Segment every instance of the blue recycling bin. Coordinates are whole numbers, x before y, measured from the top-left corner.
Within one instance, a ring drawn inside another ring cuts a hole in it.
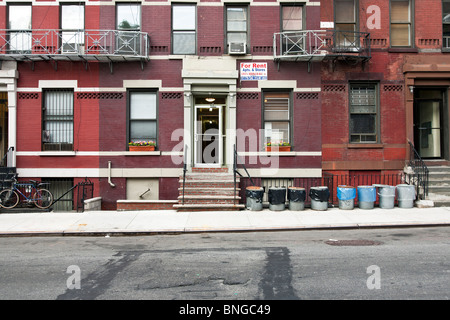
[[[375,186],[359,186],[357,187],[358,191],[358,205],[360,209],[372,209],[374,208],[374,204],[376,200],[376,190]]]

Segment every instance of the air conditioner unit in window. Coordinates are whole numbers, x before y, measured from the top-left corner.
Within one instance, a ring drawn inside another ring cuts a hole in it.
[[[73,53],[77,53],[77,44],[75,43],[64,43],[62,47],[62,53],[64,54]]]
[[[246,44],[245,42],[239,43],[241,42],[231,42],[228,44],[229,50],[229,54],[231,55],[236,54],[234,55],[239,55],[246,54]]]

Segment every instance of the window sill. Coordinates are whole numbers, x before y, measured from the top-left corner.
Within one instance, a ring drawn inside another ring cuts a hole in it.
[[[359,143],[361,144],[355,143],[349,143],[348,145],[347,143],[347,148],[352,149],[380,149],[384,148],[384,145],[379,143],[372,143],[374,144],[368,143]]]
[[[39,152],[39,156],[76,156],[76,152],[74,151],[41,151],[43,152]]]
[[[390,47],[388,50],[388,52],[393,53],[417,53],[420,51],[416,48],[396,48]]]
[[[159,156],[161,155],[161,151],[126,151],[128,152],[124,152],[125,156]]]

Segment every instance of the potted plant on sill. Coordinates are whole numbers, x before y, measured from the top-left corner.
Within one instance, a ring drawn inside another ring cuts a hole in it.
[[[275,152],[279,151],[280,152],[287,152],[291,151],[291,146],[288,142],[284,142],[283,141],[279,142],[270,142],[266,144],[266,151],[269,152],[273,151]]]
[[[155,141],[150,140],[148,141],[135,141],[129,142],[129,151],[154,151],[155,149],[156,144]]]

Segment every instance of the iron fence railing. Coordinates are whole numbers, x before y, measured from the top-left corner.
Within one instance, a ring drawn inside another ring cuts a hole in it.
[[[10,56],[17,59],[51,56],[66,56],[75,55],[88,57],[91,56],[126,56],[147,58],[149,54],[149,37],[147,33],[136,31],[106,30],[83,30],[69,31],[57,29],[21,30],[0,29],[0,54]]]
[[[267,203],[268,199],[268,191],[270,187],[301,187],[305,189],[306,195],[305,205],[310,206],[311,200],[309,196],[309,192],[312,187],[326,186],[330,192],[329,204],[332,206],[339,206],[339,200],[336,193],[339,186],[352,186],[356,188],[359,186],[384,186],[382,185],[396,186],[402,184],[408,184],[409,180],[408,175],[402,172],[385,174],[342,174],[338,175],[324,172],[322,177],[287,178],[252,178],[253,183],[246,177],[241,177],[240,184],[240,189],[241,202],[245,203],[245,191],[248,186],[255,185],[263,187],[264,190],[263,203]],[[378,196],[374,204],[379,205]],[[358,196],[356,196],[356,204],[358,201]]]

